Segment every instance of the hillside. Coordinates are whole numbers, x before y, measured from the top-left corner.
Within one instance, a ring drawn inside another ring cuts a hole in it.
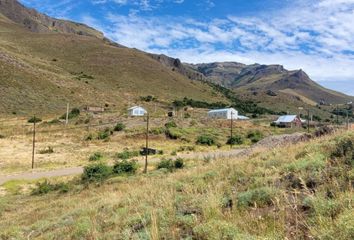
[[[142,52],[137,50],[117,46],[95,34],[90,34],[91,28],[81,25],[87,34],[72,33],[69,27],[51,31],[42,26],[48,26],[41,20],[55,21],[32,10],[21,9],[25,12],[20,15],[17,11],[18,6],[23,7],[15,1],[7,1],[1,0],[0,13],[4,13],[0,16],[0,89],[2,93],[0,97],[0,112],[4,113],[31,114],[35,113],[39,114],[62,113],[68,101],[73,106],[97,105],[101,106],[108,104],[111,108],[120,109],[130,104],[139,103],[140,96],[154,95],[160,101],[169,105],[173,100],[187,97],[205,101],[226,101],[224,97],[212,95],[212,89],[207,85],[200,82],[190,80],[182,75],[167,68]],[[31,31],[26,27],[4,16],[5,14],[15,20],[28,15],[41,22],[41,28],[30,28],[38,31]],[[65,26],[71,26],[70,22],[64,21]]]
[[[29,9],[24,6],[16,0],[0,0],[0,13],[9,19],[18,24],[23,26],[27,29],[33,32],[42,33],[58,32],[61,33],[68,33],[80,35],[93,36],[103,39],[104,38],[104,34],[86,25],[69,21],[52,18],[46,15],[42,14],[38,12],[34,9]]]
[[[230,159],[188,160],[184,169],[173,170],[151,168],[148,175],[142,174],[140,168],[136,174],[116,176],[104,181],[85,183],[79,178],[63,178],[36,185],[24,182],[13,182],[3,186],[7,189],[23,189],[24,193],[17,190],[15,195],[3,195],[0,201],[0,238],[5,239],[170,239],[208,239],[212,240],[227,239],[335,239],[348,240],[354,238],[353,209],[353,152],[354,134],[341,132],[335,136],[323,137],[319,139],[272,149],[268,151],[261,150],[261,154],[254,154],[250,157]],[[29,194],[35,188],[34,195]]]
[[[259,65],[261,64],[245,65],[240,63],[228,62],[216,63],[190,65],[197,71],[203,73],[208,80],[221,84],[226,87],[246,93],[249,92],[268,92],[272,91],[276,94],[280,92],[289,95],[311,100],[314,104],[325,103],[344,103],[353,98],[344,94],[324,88],[312,80],[310,78],[304,71],[300,70],[291,71],[287,70],[281,65]]]

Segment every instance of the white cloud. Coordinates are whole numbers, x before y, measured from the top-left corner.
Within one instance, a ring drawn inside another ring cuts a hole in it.
[[[303,68],[316,80],[354,79],[354,29],[352,25],[354,21],[354,0],[332,0],[308,1],[300,0],[289,8],[255,17],[247,17],[229,16],[223,19],[216,19],[209,21],[199,21],[195,19],[189,19],[161,17],[140,17],[136,15],[124,16],[110,13],[107,17],[111,27],[103,29],[109,37],[124,45],[141,49],[149,52],[164,53],[181,59],[188,62],[237,61],[247,63],[283,64],[286,68],[295,69]]]

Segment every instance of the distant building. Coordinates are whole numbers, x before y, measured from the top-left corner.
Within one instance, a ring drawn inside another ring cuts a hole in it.
[[[283,127],[291,128],[294,127],[301,127],[304,121],[298,116],[296,115],[282,115],[284,116],[280,116],[275,122],[272,123],[275,124],[276,126]]]
[[[209,118],[218,119],[238,119],[238,111],[233,108],[225,108],[227,109],[222,109],[212,110],[208,112],[208,116]]]
[[[131,116],[143,116],[148,113],[147,112],[144,108],[143,108],[139,106],[135,106],[128,109],[128,115]]]

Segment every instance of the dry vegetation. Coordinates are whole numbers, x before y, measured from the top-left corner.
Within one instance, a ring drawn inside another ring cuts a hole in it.
[[[341,132],[333,136],[324,137],[307,142],[263,152],[255,152],[252,156],[242,159],[220,159],[209,161],[186,161],[186,168],[172,172],[150,168],[148,176],[142,175],[139,170],[136,175],[113,177],[103,182],[90,184],[82,183],[79,178],[51,180],[55,183],[65,183],[69,186],[62,191],[33,196],[28,194],[7,195],[0,200],[0,238],[6,239],[186,239],[354,239],[353,184],[354,134]]]

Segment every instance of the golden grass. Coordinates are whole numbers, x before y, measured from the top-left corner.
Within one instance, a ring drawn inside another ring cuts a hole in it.
[[[278,239],[331,238],[336,236],[340,239],[349,239],[353,231],[352,227],[353,215],[352,204],[353,192],[351,187],[341,192],[336,184],[340,184],[341,179],[334,178],[333,181],[318,185],[315,193],[306,187],[302,189],[291,189],[286,186],[292,182],[284,181],[285,169],[291,164],[296,164],[296,168],[300,170],[296,174],[305,181],[314,174],[322,174],[322,171],[306,169],[304,158],[310,163],[326,161],[327,153],[333,150],[340,138],[353,138],[353,134],[341,134],[323,138],[307,143],[302,143],[266,152],[258,152],[249,158],[241,159],[220,159],[207,163],[202,162],[189,163],[187,169],[167,174],[162,171],[152,171],[146,176],[140,175],[129,177],[116,177],[102,184],[85,186],[77,185],[67,194],[52,193],[42,196],[8,196],[0,200],[0,236],[7,238],[25,239],[29,237],[33,239],[178,239],[192,237],[199,239]],[[246,207],[238,207],[240,195],[252,190],[265,188],[274,188],[275,195],[271,195],[271,203]],[[334,201],[340,205],[334,218],[326,214],[326,208],[330,200],[326,199],[322,200],[328,186],[335,195]],[[300,209],[306,198],[315,203],[308,213]],[[231,199],[233,206],[227,205]]]

